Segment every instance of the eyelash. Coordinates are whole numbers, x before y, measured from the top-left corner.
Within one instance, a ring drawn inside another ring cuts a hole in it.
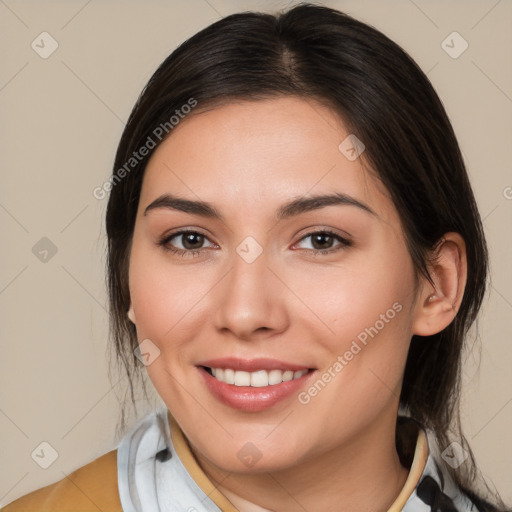
[[[174,238],[186,234],[196,234],[202,236],[207,239],[207,237],[198,231],[190,230],[182,230],[163,237],[156,243],[166,251],[168,251],[183,257],[194,257],[206,249],[206,248],[195,250],[179,249],[170,245],[170,241]],[[299,242],[311,236],[320,234],[327,235],[339,241],[341,244],[329,249],[306,249],[306,251],[311,252],[316,256],[318,255],[323,256],[346,248],[352,246],[352,241],[342,237],[338,234],[329,230],[319,230],[306,233],[299,241]]]

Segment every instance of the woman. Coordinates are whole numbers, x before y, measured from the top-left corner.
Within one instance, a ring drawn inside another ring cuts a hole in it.
[[[166,408],[144,418],[125,436],[118,447],[59,482],[21,498],[3,510],[93,510],[353,511],[472,511],[505,510],[477,479],[472,454],[460,431],[458,415],[461,352],[466,334],[476,317],[484,295],[487,272],[487,251],[480,218],[454,133],[440,101],[422,71],[397,45],[373,28],[326,7],[300,5],[279,16],[246,12],[229,16],[199,32],[170,55],[150,79],[130,116],[116,155],[107,214],[109,288],[113,339],[130,376],[143,363]]]

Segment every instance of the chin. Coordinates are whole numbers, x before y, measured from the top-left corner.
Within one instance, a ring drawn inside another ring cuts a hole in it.
[[[245,450],[241,457],[235,456],[228,459],[224,455],[217,458],[212,461],[217,467],[226,472],[249,475],[253,474],[272,473],[281,471],[292,467],[297,466],[297,457],[278,457],[268,453],[258,452],[253,449]]]
[[[206,451],[201,451],[211,464],[224,471],[242,474],[252,474],[281,471],[296,466],[302,457],[296,445],[286,436],[274,439],[273,442],[263,439],[260,434],[259,439],[254,437],[252,442],[249,437],[238,436],[226,445],[218,444],[213,452],[210,445]]]

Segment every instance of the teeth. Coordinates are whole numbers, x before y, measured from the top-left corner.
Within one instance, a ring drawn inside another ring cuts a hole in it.
[[[253,387],[264,387],[269,385],[269,383],[274,384],[270,379],[270,374],[266,371],[263,370],[259,371],[250,373],[250,385]]]
[[[263,371],[263,373],[266,373],[268,377],[268,384],[271,385],[275,385],[280,383],[283,382],[283,372],[279,370],[274,369],[267,373],[267,372]]]
[[[289,370],[284,371],[275,369],[270,371],[260,370],[255,372],[237,371],[231,369],[211,368],[212,375],[219,381],[237,386],[263,387],[275,385],[300,378],[308,372],[308,370],[293,371]]]
[[[223,381],[229,384],[235,384],[235,371],[231,369],[225,369],[224,372],[224,377]]]
[[[241,371],[236,371],[234,376],[235,378],[235,383],[234,381],[235,386],[250,386],[251,382],[251,375],[249,372]],[[220,380],[223,378],[221,377],[218,379]]]
[[[288,381],[293,380],[294,376],[294,372],[290,370],[286,370],[288,371],[283,372],[283,378],[282,376],[283,381]]]

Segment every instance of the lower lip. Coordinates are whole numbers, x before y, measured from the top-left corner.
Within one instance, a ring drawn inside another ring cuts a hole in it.
[[[236,386],[219,381],[211,375],[202,367],[197,367],[208,388],[211,393],[224,404],[236,409],[249,412],[260,412],[268,409],[299,391],[306,381],[314,372],[310,371],[300,378],[274,385],[262,387],[242,386]]]

